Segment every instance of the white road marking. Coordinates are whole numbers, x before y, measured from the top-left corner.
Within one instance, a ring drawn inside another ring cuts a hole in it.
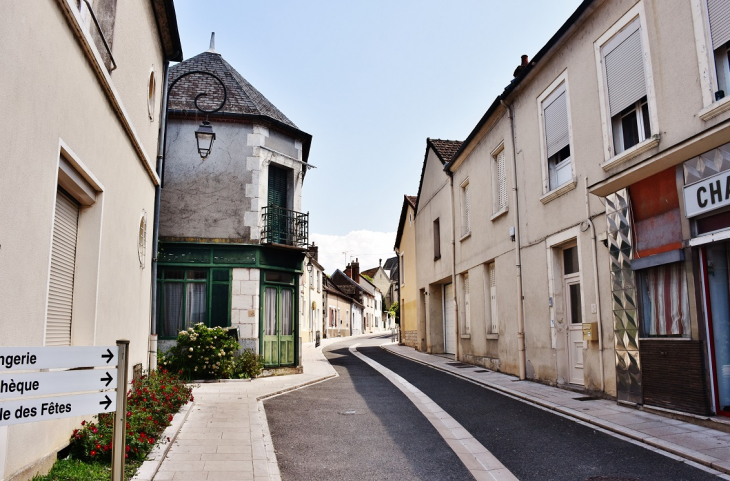
[[[402,377],[361,353],[356,348],[361,344],[357,343],[349,348],[350,352],[377,371],[401,390],[432,424],[445,441],[477,480],[488,480],[501,481],[518,479],[495,457],[461,425],[437,404],[421,391]]]

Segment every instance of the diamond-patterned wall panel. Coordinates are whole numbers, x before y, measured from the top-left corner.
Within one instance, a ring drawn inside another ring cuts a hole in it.
[[[685,186],[724,171],[730,170],[730,144],[726,144],[717,148],[685,161],[683,165]]]
[[[642,403],[640,361],[638,349],[638,334],[635,275],[630,265],[633,254],[633,240],[628,189],[623,189],[606,197],[606,212],[611,278],[612,300],[614,327],[614,342],[616,365],[617,393],[619,399],[637,403]],[[699,160],[693,167],[696,172],[699,164]],[[728,149],[728,159],[730,159],[730,149]]]

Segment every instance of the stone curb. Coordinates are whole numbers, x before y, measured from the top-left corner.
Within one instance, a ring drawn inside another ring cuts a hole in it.
[[[665,451],[680,457],[730,475],[730,467],[718,463],[723,461],[672,443],[667,442],[615,424],[574,410],[557,404],[537,399],[518,391],[511,390],[502,386],[479,380],[458,373],[390,349],[388,344],[380,347],[393,354],[430,367],[471,382],[486,386],[491,389],[544,408],[601,428]]]
[[[148,455],[131,481],[151,481],[157,473],[159,468],[176,439],[183,425],[195,404],[193,401],[189,401],[179,412],[174,415],[170,426],[165,429],[161,435],[160,439],[170,438],[169,442],[164,444],[158,443]]]

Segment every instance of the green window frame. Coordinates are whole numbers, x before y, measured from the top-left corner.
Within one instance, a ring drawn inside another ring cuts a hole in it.
[[[175,339],[180,331],[201,322],[210,327],[229,327],[231,307],[231,268],[210,268],[194,266],[179,267],[175,266],[160,266],[158,270],[157,321],[159,339]]]

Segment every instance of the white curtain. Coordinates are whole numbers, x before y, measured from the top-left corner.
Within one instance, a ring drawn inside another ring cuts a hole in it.
[[[186,302],[186,328],[201,322],[205,323],[206,305],[206,283],[187,283]]]
[[[183,318],[182,302],[183,296],[183,283],[164,283],[164,311],[162,322],[161,336],[176,337],[182,328]]]
[[[688,296],[684,266],[679,262],[646,269],[642,274],[644,279],[643,294],[644,303],[643,308],[644,334],[651,336],[686,336],[690,335]]]
[[[265,335],[276,335],[276,302],[277,292],[276,288],[265,288]]]
[[[282,324],[281,335],[288,336],[292,334],[292,291],[287,289],[281,291],[281,305]]]

